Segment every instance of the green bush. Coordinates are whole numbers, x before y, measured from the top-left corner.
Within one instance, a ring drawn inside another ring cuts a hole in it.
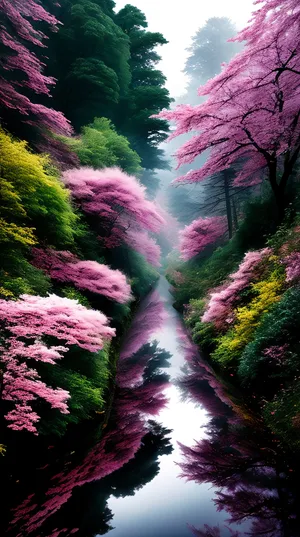
[[[95,418],[97,412],[101,412],[105,407],[105,394],[110,376],[109,361],[109,354],[110,348],[108,344],[103,350],[96,354],[86,352],[81,349],[75,347],[68,352],[62,363],[54,366],[43,365],[38,369],[44,381],[53,386],[62,388],[69,391],[71,397],[68,402],[70,414],[62,414],[58,411],[49,408],[45,403],[39,412],[42,418],[39,427],[40,434],[53,434],[61,436],[65,433],[69,424],[77,424],[84,420]]]
[[[182,311],[184,304],[188,304],[191,299],[200,298],[204,298],[211,289],[218,286],[227,278],[229,274],[235,271],[247,250],[254,249],[258,249],[264,247],[268,238],[277,230],[277,224],[276,207],[273,198],[268,191],[260,198],[256,197],[249,200],[245,207],[245,213],[243,221],[232,239],[223,246],[215,249],[186,263],[179,263],[173,260],[172,263],[172,268],[181,272],[184,277],[184,283],[175,287],[175,307]]]
[[[201,259],[182,264],[174,268],[180,270],[185,281],[177,287],[175,291],[175,302],[174,306],[178,309],[182,311],[184,305],[189,303],[190,299],[200,299],[205,297],[209,290],[221,284],[228,275],[236,269],[243,256],[243,252],[238,249],[235,238],[234,238],[223,247],[217,248],[209,258]]]
[[[238,373],[243,384],[249,386],[255,384],[255,389],[267,390],[272,391],[272,377],[274,384],[273,389],[278,385],[278,379],[284,380],[293,377],[300,366],[300,359],[297,358],[299,349],[300,337],[299,331],[300,321],[300,288],[290,288],[283,295],[280,301],[272,307],[272,310],[264,316],[254,335],[253,341],[247,345],[242,355]],[[263,353],[272,346],[281,346],[287,344],[289,345],[285,360],[272,360]]]
[[[0,274],[0,296],[10,298],[16,298],[21,294],[37,294],[44,297],[50,289],[50,280],[42,271],[34,267],[22,256],[21,252],[12,250],[10,251],[2,250],[2,254]]]
[[[274,433],[278,436],[287,444],[292,448],[296,449],[300,449],[300,383],[298,380],[288,388],[275,396],[273,401],[266,404],[263,410],[263,416],[266,423]]]
[[[204,312],[205,306],[205,300],[199,300],[195,299],[190,301],[190,302],[187,314],[185,316],[185,322],[190,330],[192,337],[193,341],[198,345],[206,352],[211,352],[215,349],[216,339],[217,333],[213,323],[202,323],[200,320]]]
[[[130,174],[138,174],[142,172],[141,164],[141,160],[137,152],[132,149],[128,140],[125,136],[118,134],[109,119],[105,118],[95,118],[93,123],[87,126],[83,127],[81,136],[76,138],[67,138],[63,140],[78,156],[82,165],[91,166],[97,169],[116,166]]]

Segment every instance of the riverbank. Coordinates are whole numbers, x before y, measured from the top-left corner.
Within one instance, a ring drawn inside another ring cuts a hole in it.
[[[297,505],[298,467],[279,451],[275,441],[242,407],[232,400],[230,389],[213,372],[211,368],[198,352],[182,322],[180,315],[172,308],[172,297],[165,279],[161,278],[157,287],[140,305],[123,342],[117,369],[116,386],[110,419],[101,438],[89,437],[89,447],[83,433],[78,436],[67,457],[57,450],[50,449],[48,463],[43,467],[38,466],[32,474],[18,483],[4,483],[6,492],[5,505],[9,519],[1,518],[1,534],[11,537],[18,534],[28,537],[37,537],[41,535],[69,537],[74,534],[80,537],[93,537],[100,534],[112,533],[116,537],[152,537],[153,533],[167,537],[191,537],[192,534],[210,536],[212,530],[219,537],[258,535],[262,528],[267,536],[276,528],[276,537],[296,536],[299,518]],[[241,494],[245,495],[246,501],[242,501]]]
[[[14,522],[3,529],[4,534],[22,534],[35,537],[42,532],[51,536],[60,531],[63,536],[75,533],[83,537],[92,537],[95,533],[113,531],[117,535],[153,535],[154,530],[158,534],[190,537],[190,530],[187,523],[199,526],[203,519],[210,524],[217,516],[220,523],[224,522],[225,514],[218,515],[213,507],[213,492],[207,484],[186,483],[178,478],[179,469],[177,463],[182,456],[178,442],[191,446],[195,438],[204,437],[201,429],[208,421],[205,408],[182,399],[182,389],[177,382],[188,357],[181,347],[182,337],[180,318],[171,305],[172,299],[165,279],[161,278],[157,288],[146,297],[137,310],[123,343],[117,366],[116,386],[109,421],[101,436],[87,435],[88,429],[83,429],[74,437],[67,454],[52,446],[46,463],[37,465],[30,475],[25,471],[16,484],[16,473],[10,483],[5,484],[7,492],[7,514],[14,507]],[[27,515],[23,516],[25,508]]]
[[[299,350],[300,296],[299,284],[300,230],[297,217],[293,222],[283,226],[265,242],[264,247],[243,252],[236,247],[238,237],[206,257],[187,264],[178,264],[169,269],[168,278],[172,284],[175,306],[182,311],[184,321],[190,331],[194,341],[206,355],[214,368],[241,391],[249,406],[279,440],[283,448],[300,449],[300,405],[300,373],[298,355]]]

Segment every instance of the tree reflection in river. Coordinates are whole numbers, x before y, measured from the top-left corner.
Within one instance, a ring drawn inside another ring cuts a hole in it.
[[[132,494],[155,476],[159,468],[157,460],[159,455],[169,453],[172,449],[167,435],[171,432],[148,417],[157,415],[166,404],[167,398],[163,392],[168,385],[169,377],[160,370],[169,366],[170,354],[159,348],[157,342],[149,340],[152,333],[159,329],[165,317],[163,304],[155,291],[144,302],[133,323],[125,342],[119,363],[114,403],[110,424],[103,438],[94,446],[83,460],[71,469],[68,467],[51,478],[50,486],[43,483],[40,490],[28,496],[26,500],[14,510],[14,515],[10,525],[10,530],[15,536],[17,527],[20,536],[35,535],[40,537],[41,527],[44,535],[55,537],[76,534],[86,537],[107,532],[111,527],[109,523],[113,516],[106,506],[107,498],[112,495]],[[88,516],[96,500],[96,516]],[[130,461],[123,471],[123,476],[117,472]],[[126,489],[123,480],[126,473]]]
[[[278,451],[276,440],[263,434],[258,423],[251,419],[248,413],[232,403],[223,384],[221,385],[204,360],[200,360],[198,354],[191,352],[192,344],[187,333],[181,328],[179,332],[179,338],[187,352],[185,354],[187,361],[177,385],[181,387],[183,397],[192,399],[205,407],[211,418],[206,427],[206,436],[191,447],[180,445],[184,460],[180,464],[182,477],[198,483],[211,483],[217,488],[214,501],[218,511],[226,511],[230,517],[224,527],[204,525],[201,529],[190,528],[197,537],[222,537],[227,529],[233,537],[251,536],[278,537],[296,537],[300,535],[299,498],[298,471],[288,463],[284,454]],[[238,410],[240,415],[244,414],[244,420],[234,413]],[[237,530],[237,524],[241,526],[241,530]]]
[[[15,509],[9,532],[12,537],[69,537],[74,534],[80,537],[95,537],[111,531],[118,537],[188,537],[192,530],[197,537],[240,537],[248,535],[255,537],[299,537],[299,515],[298,472],[295,467],[289,467],[286,454],[279,452],[276,441],[265,436],[247,408],[240,403],[237,395],[232,396],[231,387],[219,380],[199,354],[177,316],[172,310],[166,282],[162,280],[159,289],[164,302],[154,292],[143,304],[130,330],[119,361],[113,409],[104,435],[84,457],[76,450],[77,462],[59,463],[55,473],[51,467],[36,473],[42,476],[33,486],[35,492]],[[169,367],[171,355],[165,348],[172,353],[172,364],[168,372],[172,378],[168,388],[168,375],[161,369]],[[163,407],[160,416],[163,426],[152,420]],[[181,378],[174,383],[174,377],[178,377],[184,356],[185,360]],[[177,478],[180,472],[189,482]],[[162,326],[166,310],[170,314]],[[171,403],[165,408],[167,394]],[[196,527],[186,527],[189,521]],[[179,347],[176,344],[176,326]]]

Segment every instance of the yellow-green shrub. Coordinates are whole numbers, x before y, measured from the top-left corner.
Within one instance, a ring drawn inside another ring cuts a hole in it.
[[[34,154],[29,150],[25,141],[18,141],[13,139],[0,129],[0,159],[1,163],[0,180],[0,217],[2,221],[1,241],[11,241],[22,242],[26,245],[32,245],[34,240],[33,227],[38,237],[55,245],[62,246],[72,244],[74,236],[74,227],[77,220],[70,203],[69,194],[59,180],[57,171],[46,156]]]
[[[283,290],[284,280],[283,276],[280,272],[275,270],[268,279],[252,284],[251,289],[255,295],[248,305],[236,309],[234,326],[223,337],[219,338],[219,345],[213,353],[212,358],[220,363],[225,364],[239,359],[244,348],[251,340],[255,331],[261,320],[264,314],[268,312],[272,306],[279,300]]]

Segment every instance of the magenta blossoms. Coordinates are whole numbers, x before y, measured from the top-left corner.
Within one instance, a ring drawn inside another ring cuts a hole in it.
[[[189,225],[184,228],[180,233],[180,244],[179,246],[182,258],[186,261],[197,255],[205,249],[209,244],[213,244],[225,234],[227,229],[225,217],[209,217],[207,218],[200,218],[195,220]]]
[[[44,399],[53,407],[64,413],[68,412],[66,403],[69,396],[68,392],[59,388],[55,389],[42,382],[36,370],[27,363],[29,359],[54,365],[68,350],[67,345],[76,345],[91,352],[96,352],[102,349],[104,342],[115,335],[115,330],[109,327],[107,318],[100,312],[88,309],[81,305],[77,301],[52,295],[48,297],[22,295],[18,301],[10,301],[0,300],[0,314],[1,330],[10,335],[2,346],[1,362],[4,368],[2,398],[15,403],[15,408],[6,414],[6,419],[13,422],[8,426],[15,430],[27,429],[28,431],[36,433],[36,423],[39,419],[38,415],[32,408],[30,403],[38,398]],[[51,336],[57,340],[58,344],[50,345],[43,341],[46,336]]]
[[[49,87],[55,83],[54,79],[42,74],[43,65],[33,51],[34,47],[44,47],[43,41],[46,36],[39,30],[35,28],[34,23],[47,23],[53,30],[57,29],[58,22],[55,17],[46,11],[39,2],[32,0],[0,0],[1,21],[0,26],[1,57],[0,66],[0,105],[5,108],[17,110],[23,117],[23,121],[27,120],[39,127],[49,129],[59,134],[69,134],[71,130],[70,124],[62,113],[38,103],[32,102],[26,95],[28,88],[32,93],[50,95]]]
[[[148,263],[156,267],[160,267],[160,261],[161,251],[159,246],[153,238],[149,236],[147,232],[134,231],[128,230],[126,239],[126,243],[136,251],[144,256]]]
[[[233,306],[239,296],[239,293],[249,285],[253,276],[254,271],[259,263],[264,259],[271,254],[272,251],[269,247],[258,251],[253,251],[246,253],[244,258],[237,271],[229,276],[230,282],[223,285],[212,292],[210,298],[207,308],[201,320],[203,322],[211,322],[224,323],[230,314]]]
[[[71,282],[78,288],[102,295],[121,303],[127,303],[131,298],[131,288],[126,279],[125,275],[120,270],[112,270],[106,265],[101,264],[95,261],[82,261],[68,251],[56,251],[52,249],[41,250],[33,247],[32,251],[34,264],[49,274],[51,278],[61,282]]]
[[[283,262],[286,266],[286,278],[287,282],[292,282],[300,279],[300,253],[298,252],[294,252],[291,254],[283,260]]]
[[[129,175],[117,168],[109,168],[102,170],[96,170],[86,167],[66,171],[63,175],[63,181],[70,190],[74,198],[86,213],[98,219],[99,238],[107,248],[112,248],[123,243],[130,243],[133,239],[127,233],[143,231],[157,233],[161,228],[164,222],[154,203],[145,198],[145,187],[141,185],[135,177]],[[155,254],[151,253],[151,258]]]
[[[201,169],[191,171],[179,181],[197,182],[231,167],[237,163],[243,163],[235,180],[235,186],[252,185],[261,181],[265,174],[272,188],[281,217],[284,209],[284,194],[287,183],[295,167],[300,151],[300,95],[299,91],[300,77],[300,6],[298,0],[262,0],[257,3],[263,6],[255,12],[249,26],[239,34],[237,40],[246,40],[246,44],[241,52],[234,57],[221,73],[199,89],[199,95],[207,95],[205,102],[197,106],[180,106],[170,111],[164,111],[158,116],[177,122],[177,130],[173,136],[189,132],[198,132],[177,153],[179,165],[190,163],[199,155],[208,150],[211,154]]]
[[[108,320],[106,316],[99,311],[88,309],[80,304],[77,301],[52,295],[45,297],[26,295],[21,295],[20,299],[16,301],[10,301],[0,300],[0,320],[6,323],[6,328],[15,336],[28,339],[45,336],[43,335],[52,336],[63,341],[69,345],[76,345],[91,352],[97,352],[103,348],[104,340],[109,339],[115,335],[115,330],[108,326]]]

